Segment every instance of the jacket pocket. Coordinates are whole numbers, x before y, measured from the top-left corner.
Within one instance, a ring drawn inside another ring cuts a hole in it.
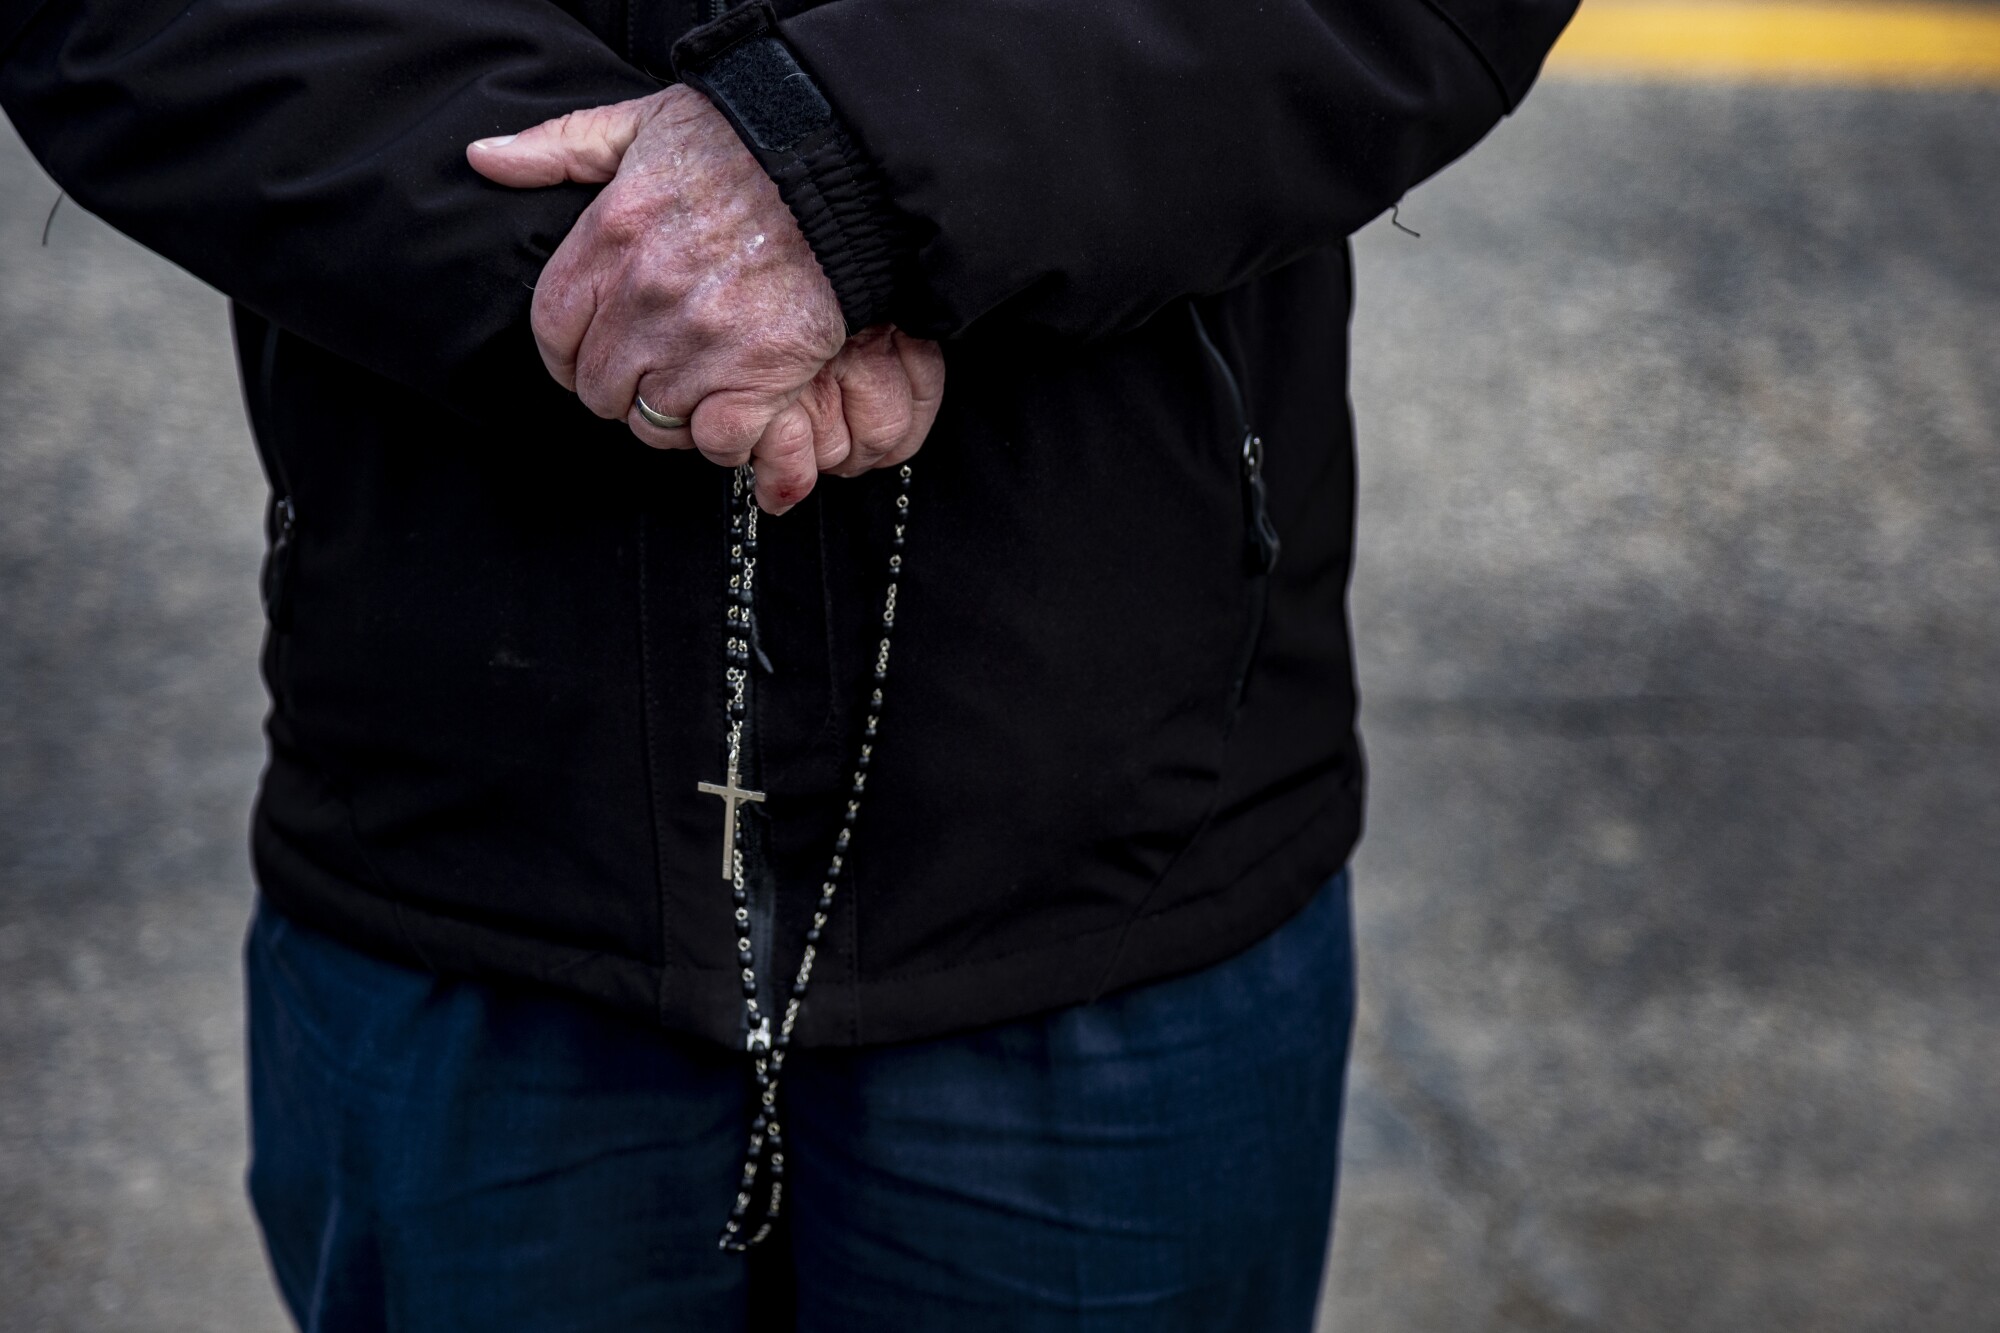
[[[1197,302],[1190,301],[1188,309],[1198,342],[1224,388],[1235,428],[1239,461],[1244,535],[1242,555],[1250,602],[1248,624],[1232,678],[1230,719],[1232,723],[1242,701],[1262,630],[1268,603],[1269,578],[1281,554],[1281,541],[1269,514],[1267,488],[1264,476],[1264,445],[1253,426],[1238,376],[1211,335]]]

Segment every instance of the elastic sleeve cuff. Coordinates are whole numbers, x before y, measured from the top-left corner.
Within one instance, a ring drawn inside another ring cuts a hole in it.
[[[881,321],[893,295],[909,248],[880,170],[862,155],[819,88],[779,35],[776,17],[767,3],[746,4],[685,35],[671,50],[676,76],[708,97],[735,128],[778,187],[836,293],[850,333]]]

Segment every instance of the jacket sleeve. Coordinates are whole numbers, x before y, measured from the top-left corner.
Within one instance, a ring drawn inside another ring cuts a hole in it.
[[[595,192],[582,186],[516,193],[483,181],[465,162],[464,147],[476,137],[515,131],[576,107],[613,102],[657,91],[662,82],[629,64],[548,0],[413,3],[409,0],[41,0],[0,0],[0,103],[43,167],[85,208],[271,320],[371,369],[484,417],[532,404],[560,413],[565,395],[540,370],[526,326],[532,287],[543,263]]]
[[[946,337],[995,314],[1064,334],[1092,336],[1132,327],[1178,296],[1219,291],[1343,238],[1479,140],[1521,98],[1576,0],[832,0],[792,12],[747,6],[693,32],[674,48],[676,71],[713,98],[757,151],[795,211],[855,326],[886,316],[913,332]]]

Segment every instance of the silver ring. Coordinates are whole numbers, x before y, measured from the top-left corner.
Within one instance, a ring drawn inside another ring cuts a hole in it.
[[[688,423],[687,419],[662,413],[650,407],[641,396],[635,396],[635,406],[640,415],[651,424],[663,430],[679,430],[687,427]]]

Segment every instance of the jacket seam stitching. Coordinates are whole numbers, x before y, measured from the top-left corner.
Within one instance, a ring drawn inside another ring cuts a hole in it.
[[[20,18],[16,24],[0,38],[0,61],[8,58],[33,24],[50,6],[52,0],[38,0]]]
[[[1482,47],[1438,0],[1423,0],[1425,6],[1441,19],[1474,55],[1494,83],[1507,114],[1511,115],[1516,108],[1517,102],[1497,67]]]

